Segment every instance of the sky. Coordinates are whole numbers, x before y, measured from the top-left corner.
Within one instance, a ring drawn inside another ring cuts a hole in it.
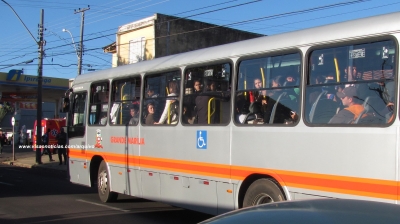
[[[35,0],[0,0],[0,21],[2,29],[0,36],[0,41],[3,45],[0,49],[0,72],[8,73],[12,69],[23,69],[25,75],[38,75],[38,25],[40,21],[42,8],[44,13],[44,23],[45,57],[43,61],[43,76],[70,79],[76,77],[78,70],[78,58],[73,42],[80,43],[81,13],[75,13],[75,10],[90,8],[85,13],[83,43],[85,50],[82,61],[82,74],[98,70],[111,68],[111,54],[103,53],[103,47],[115,42],[117,27],[160,13],[176,16],[266,35],[271,35],[360,18],[400,11],[400,1],[390,0],[300,0],[168,0]],[[26,26],[27,30],[10,7],[4,1],[11,6]],[[63,28],[70,31],[71,35],[67,32],[62,32]]]

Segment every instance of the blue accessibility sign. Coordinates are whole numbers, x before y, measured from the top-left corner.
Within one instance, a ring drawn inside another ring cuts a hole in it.
[[[197,130],[197,149],[207,149],[207,131],[205,130]]]

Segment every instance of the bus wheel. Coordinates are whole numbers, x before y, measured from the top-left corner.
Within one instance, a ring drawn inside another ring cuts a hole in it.
[[[273,202],[284,201],[285,199],[284,195],[278,186],[274,182],[269,179],[259,179],[252,183],[246,192],[243,202],[243,207],[248,207],[256,205],[269,203]]]
[[[98,173],[98,180],[97,184],[98,188],[98,193],[101,201],[104,202],[111,202],[116,200],[118,196],[118,194],[110,191],[110,180],[109,175],[105,161],[103,160],[100,165]]]

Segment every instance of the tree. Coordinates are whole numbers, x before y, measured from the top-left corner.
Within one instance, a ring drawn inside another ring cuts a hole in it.
[[[9,112],[14,112],[14,108],[11,103],[7,102],[0,102],[0,122],[1,122],[5,115]]]

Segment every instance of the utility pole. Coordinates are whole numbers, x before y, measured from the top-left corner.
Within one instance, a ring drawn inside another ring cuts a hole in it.
[[[74,10],[74,14],[81,13],[81,23],[80,40],[79,48],[78,65],[78,75],[81,75],[82,67],[83,48],[83,40],[84,22],[84,13],[85,11],[90,9],[90,7],[88,4],[88,8],[78,9],[79,10]]]
[[[42,135],[42,122],[41,124],[42,116],[42,78],[43,68],[44,46],[44,38],[43,40],[44,33],[44,11],[42,8],[41,12],[40,23],[38,26],[39,39],[38,44],[39,51],[38,60],[38,83],[37,104],[37,115],[36,128],[37,126],[36,135],[36,145],[42,145],[41,137]],[[42,163],[41,158],[41,152],[40,148],[36,148],[36,161],[37,165]]]

